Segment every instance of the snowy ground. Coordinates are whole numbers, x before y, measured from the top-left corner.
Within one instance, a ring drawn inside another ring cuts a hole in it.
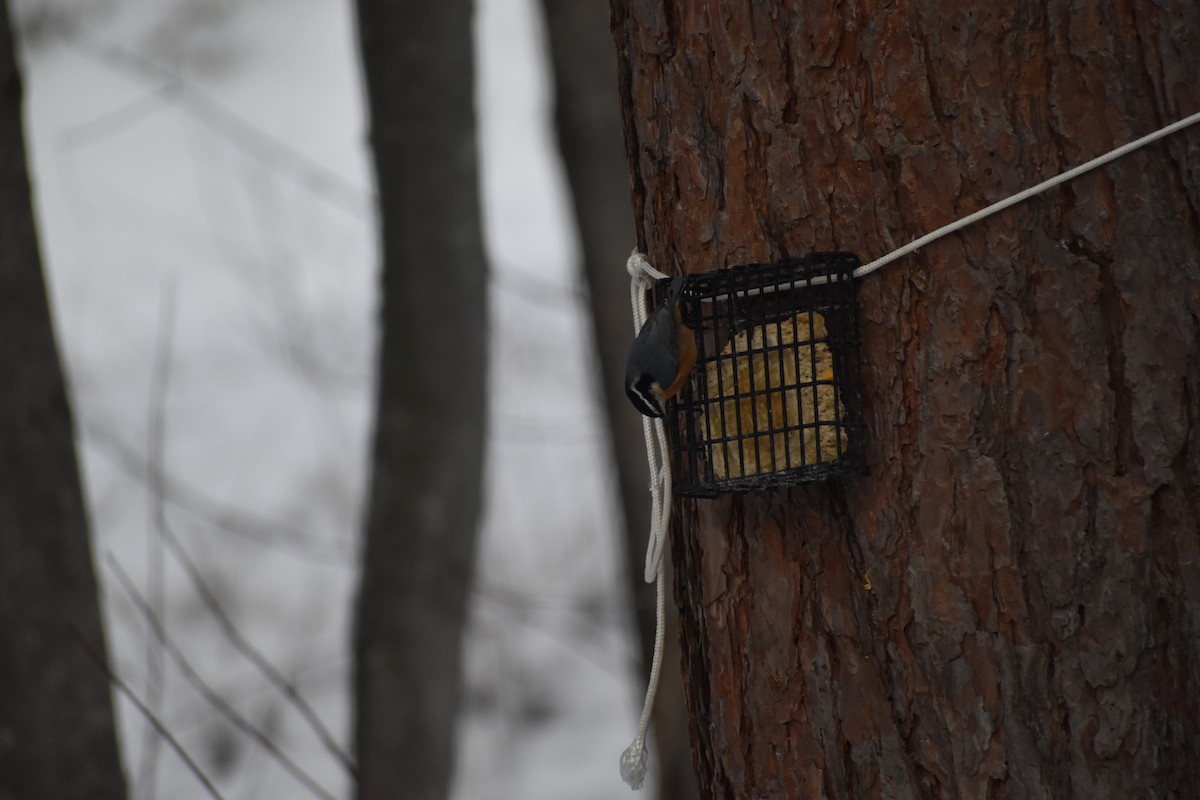
[[[334,796],[348,797],[348,780],[312,731],[227,638],[159,530],[176,536],[241,632],[296,684],[344,745],[348,727],[348,631],[369,428],[376,253],[351,5],[344,0],[24,0],[27,113],[36,198],[59,333],[71,379],[111,643],[119,672],[152,707],[229,798],[311,797],[269,754],[215,711],[153,642],[146,618],[119,579],[126,572],[202,678]],[[617,758],[633,731],[638,688],[618,585],[611,487],[590,377],[577,367],[587,359],[575,246],[564,211],[562,182],[550,152],[540,25],[528,0],[481,0],[477,27],[488,243],[493,261],[492,424],[480,576],[468,646],[468,687],[457,798],[618,798],[630,796],[616,773]],[[204,798],[200,785],[123,700],[118,711],[127,770],[139,798]],[[47,8],[70,11],[67,29],[34,12]]]

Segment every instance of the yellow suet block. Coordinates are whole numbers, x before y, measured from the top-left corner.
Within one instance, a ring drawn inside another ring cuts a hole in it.
[[[750,338],[745,331],[734,336],[716,361],[707,365],[708,397],[748,395],[739,399],[723,400],[708,407],[707,418],[712,441],[711,452],[714,475],[718,479],[743,477],[838,460],[848,447],[847,434],[840,422],[845,408],[837,402],[832,355],[824,340],[827,336],[824,317],[813,312],[810,338],[810,314],[806,312],[786,320],[756,328]],[[776,429],[820,421],[819,427],[771,432]],[[746,438],[726,443],[719,439],[741,435]]]

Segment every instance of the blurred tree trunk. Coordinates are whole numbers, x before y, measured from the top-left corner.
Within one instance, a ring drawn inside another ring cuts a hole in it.
[[[582,247],[584,273],[589,289],[594,334],[599,360],[597,375],[611,438],[624,520],[624,547],[644,667],[638,677],[644,679],[652,656],[656,617],[654,588],[642,579],[650,516],[649,475],[640,418],[624,394],[625,357],[632,338],[628,274],[623,267],[634,243],[627,163],[623,144],[616,64],[612,47],[608,4],[603,0],[543,0],[554,76],[555,128],[570,188]],[[677,609],[668,607],[665,665],[655,706],[655,741],[658,757],[659,800],[692,800],[696,792],[679,669]]]
[[[673,547],[691,727],[703,797],[918,797],[1111,798],[1192,796],[1200,780],[1200,341],[1200,131],[1192,129],[937,243],[861,282],[871,476],[740,498],[680,503]],[[718,4],[614,2],[614,27],[640,243],[658,268],[695,271],[819,250],[849,249],[869,258],[1200,108],[1200,6],[1191,0],[1138,4],[1069,0],[1013,5],[924,0],[887,6],[822,2]]]
[[[461,690],[461,643],[477,542],[486,418],[486,269],[479,208],[473,84],[472,4],[464,0],[424,4],[359,0],[358,25],[379,194],[382,259],[378,386],[373,462],[356,633],[356,740],[361,798],[445,798],[451,785]]]
[[[74,447],[74,427],[59,360],[42,271],[31,200],[22,124],[22,88],[7,4],[0,0],[0,217],[0,644],[0,798],[7,799],[125,797],[126,787],[118,755],[111,694],[104,664],[93,663],[93,657],[108,658],[89,539],[89,526]]]

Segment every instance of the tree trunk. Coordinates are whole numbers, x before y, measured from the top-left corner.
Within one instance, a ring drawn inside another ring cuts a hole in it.
[[[942,797],[1087,798],[1184,797],[1200,781],[1200,368],[1200,132],[1193,128],[933,245],[861,281],[869,476],[763,494],[679,503],[673,553],[696,766],[705,797]],[[1200,7],[1190,0],[1133,3],[1092,0],[966,7],[957,2],[738,4],[614,2],[614,23],[640,242],[659,269],[697,271],[819,250],[850,249],[868,259],[1200,108]]]
[[[451,784],[461,689],[460,651],[477,540],[486,416],[486,270],[479,206],[473,86],[472,7],[470,2],[402,3],[359,0],[358,21],[380,203],[382,242],[382,303],[375,440],[356,636],[356,738],[360,798],[446,798]]]
[[[92,661],[107,656],[90,545],[88,520],[74,448],[74,427],[59,360],[42,272],[31,200],[22,125],[22,89],[6,3],[0,0],[0,215],[0,643],[0,799],[124,798],[126,789],[118,754],[110,689],[105,664]]]
[[[644,677],[652,656],[656,621],[655,590],[642,576],[650,518],[649,473],[640,418],[624,393],[624,374],[631,327],[628,303],[629,279],[624,267],[633,245],[630,190],[622,139],[616,64],[612,51],[607,3],[602,0],[543,0],[554,78],[555,127],[574,206],[574,215],[580,236],[598,358],[597,375],[611,439],[624,522],[624,549],[642,655]],[[659,800],[693,800],[696,792],[682,688],[677,667],[679,661],[677,612],[669,607],[663,672],[654,710]]]

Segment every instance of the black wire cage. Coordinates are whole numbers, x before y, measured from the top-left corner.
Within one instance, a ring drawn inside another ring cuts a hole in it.
[[[698,498],[783,487],[845,474],[866,474],[861,357],[854,269],[861,263],[852,252],[815,253],[770,264],[750,264],[687,277],[680,304],[684,322],[695,332],[698,355],[693,375],[677,396],[667,418],[672,447],[675,493]],[[669,279],[656,283],[658,300],[669,291]]]

